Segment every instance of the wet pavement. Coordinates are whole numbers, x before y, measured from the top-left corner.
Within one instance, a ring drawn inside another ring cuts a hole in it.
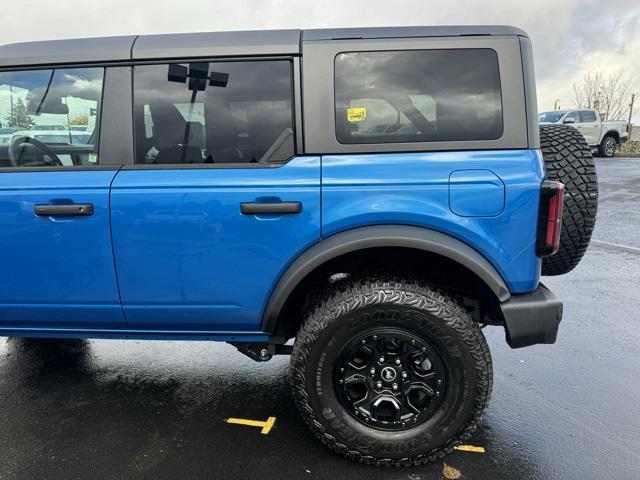
[[[228,345],[198,342],[104,341],[43,341],[0,338],[0,479],[116,479],[135,478],[164,479],[443,479],[443,462],[407,469],[379,469],[353,464],[331,453],[308,433],[291,400],[287,382],[288,357],[279,357],[265,364],[255,363]],[[503,331],[496,327],[485,330],[493,355],[495,377],[492,401],[471,445],[485,447],[485,453],[455,452],[444,460],[466,478],[557,479],[640,478],[640,259],[640,159],[597,160],[602,195],[594,240],[583,262],[570,275],[543,279],[565,302],[565,314],[557,344],[511,351],[505,343]],[[259,428],[225,423],[227,417],[262,420],[276,416],[275,427],[265,436]]]

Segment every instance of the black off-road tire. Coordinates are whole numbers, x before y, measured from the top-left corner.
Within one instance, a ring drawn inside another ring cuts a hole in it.
[[[565,186],[564,207],[560,240],[560,247],[556,255],[542,258],[542,275],[561,275],[569,272],[578,265],[588,247],[595,224],[598,200],[598,191],[596,171],[591,151],[584,138],[575,128],[565,125],[540,125],[540,144],[545,163],[547,179],[562,182]]]
[[[492,364],[489,349],[481,330],[460,303],[445,293],[421,282],[384,276],[349,280],[333,292],[323,295],[301,326],[293,348],[290,371],[293,396],[303,419],[317,438],[334,451],[353,461],[380,466],[401,466],[418,465],[441,458],[455,446],[469,439],[489,401],[492,384]],[[340,400],[335,381],[336,360],[349,341],[374,332],[376,328],[390,328],[394,331],[407,331],[428,343],[441,359],[446,371],[440,403],[435,403],[433,414],[421,423],[399,431],[385,431],[366,424],[346,409]]]
[[[613,136],[609,135],[605,135],[598,147],[598,153],[600,157],[609,158],[613,157],[615,155],[615,151],[618,145],[616,140]]]

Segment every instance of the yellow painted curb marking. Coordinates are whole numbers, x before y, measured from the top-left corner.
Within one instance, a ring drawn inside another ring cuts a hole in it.
[[[273,427],[276,421],[276,417],[268,417],[267,421],[261,421],[244,419],[234,418],[228,418],[226,421],[227,423],[258,427],[262,427],[261,434],[267,435]]]
[[[455,450],[478,453],[485,453],[485,451],[484,447],[475,446],[469,445],[461,445],[453,447]]]

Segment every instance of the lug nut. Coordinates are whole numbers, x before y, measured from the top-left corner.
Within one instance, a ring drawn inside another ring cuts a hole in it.
[[[382,386],[382,384],[379,380],[377,383],[376,381],[376,386],[377,388],[381,388]]]
[[[384,363],[385,359],[385,358],[381,356],[379,359],[380,364],[381,363]]]
[[[400,359],[396,359],[395,362],[396,365],[400,365],[401,364],[401,360]]]
[[[406,372],[402,372],[402,378],[405,379],[406,379],[408,375],[407,374]]]
[[[372,375],[376,374],[375,373],[375,368],[371,368],[370,373]]]
[[[395,382],[392,386],[393,390],[397,390],[398,388],[398,386]]]

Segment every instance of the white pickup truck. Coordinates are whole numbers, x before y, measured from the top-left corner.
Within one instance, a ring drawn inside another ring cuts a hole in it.
[[[595,110],[587,109],[579,109],[575,110],[559,110],[544,112],[540,113],[538,119],[540,124],[551,123],[560,123],[569,124],[577,129],[582,134],[589,146],[595,149],[597,148],[600,156],[607,157],[613,157],[617,145],[627,142],[628,138],[628,124],[624,121],[601,121],[598,114]]]

